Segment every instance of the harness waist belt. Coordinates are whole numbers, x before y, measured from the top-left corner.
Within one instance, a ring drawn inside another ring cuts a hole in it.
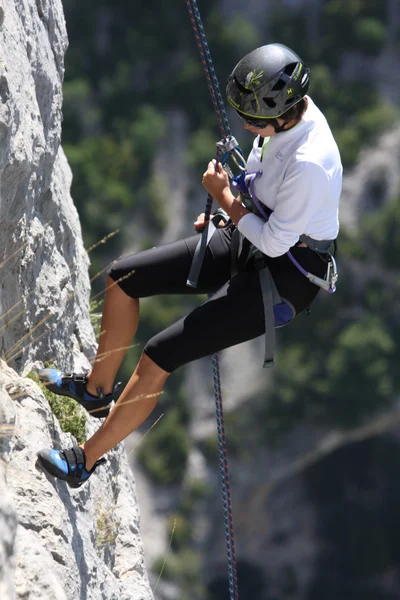
[[[311,249],[316,252],[323,253],[328,253],[330,247],[334,240],[316,240],[304,234],[299,237],[299,240],[307,245]]]

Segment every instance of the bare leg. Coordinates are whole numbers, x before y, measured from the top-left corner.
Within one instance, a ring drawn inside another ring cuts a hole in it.
[[[116,375],[126,353],[126,349],[116,350],[120,348],[125,348],[130,345],[137,329],[139,318],[139,300],[129,297],[108,275],[106,286],[106,292],[101,325],[101,332],[96,358],[91,372],[88,376],[87,391],[93,395],[97,395],[96,389],[101,386],[105,394],[111,393]]]
[[[154,409],[169,373],[158,367],[147,355],[143,354],[134,372],[119,399],[106,420],[90,439],[82,445],[86,455],[86,466],[89,471],[96,461],[104,454],[124,439],[144,422]]]

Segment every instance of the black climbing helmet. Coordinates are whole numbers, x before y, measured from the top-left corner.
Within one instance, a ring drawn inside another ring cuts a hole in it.
[[[245,56],[236,66],[227,81],[226,92],[228,102],[240,113],[244,116],[260,118],[275,118],[279,117],[302,99],[308,91],[310,80],[310,70],[296,53],[282,44],[275,43],[266,45],[256,49]]]

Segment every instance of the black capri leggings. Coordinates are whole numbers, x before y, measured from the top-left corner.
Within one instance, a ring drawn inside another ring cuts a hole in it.
[[[186,283],[195,249],[199,239],[197,235],[125,257],[113,264],[109,274],[127,295],[134,298],[140,298],[163,294],[213,294],[210,298],[186,316],[157,334],[146,343],[144,351],[155,363],[167,372],[171,372],[182,365],[262,335],[265,331],[263,303],[258,273],[251,259],[246,261],[249,244],[245,239],[238,265],[239,273],[231,279],[231,239],[234,226],[230,225],[216,230],[209,244],[196,289],[188,287]],[[280,295],[293,305],[297,314],[309,306],[320,289],[309,282],[285,255],[277,258],[265,257]],[[326,266],[316,254],[308,248],[294,247],[291,252],[304,268],[319,276],[324,276]]]

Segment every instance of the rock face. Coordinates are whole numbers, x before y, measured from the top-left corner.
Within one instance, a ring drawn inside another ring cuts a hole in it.
[[[11,497],[6,487],[5,477],[3,467],[0,465],[0,490],[1,494],[0,509],[0,598],[13,598],[15,561],[13,554],[16,526],[16,514],[12,502]],[[1,436],[5,433],[0,433]]]
[[[94,352],[95,342],[88,316],[89,279],[87,271],[88,259],[83,247],[78,216],[69,194],[71,174],[61,146],[63,58],[68,43],[61,1],[56,0],[20,1],[3,0],[0,5],[0,181],[1,188],[0,207],[0,320],[0,352],[10,365],[21,371],[26,363],[37,359],[54,361],[56,356],[64,367],[80,368]]]
[[[2,362],[1,371],[0,405],[3,412],[3,423],[7,423],[8,433],[3,434],[3,459],[6,465],[6,480],[18,519],[15,542],[15,598],[27,598],[45,600],[75,600],[79,598],[114,600],[151,600],[153,596],[149,588],[138,526],[139,519],[133,480],[127,477],[128,471],[126,456],[122,448],[109,454],[108,465],[98,470],[85,487],[79,490],[72,490],[64,483],[47,477],[35,465],[35,454],[38,449],[55,445],[63,447],[76,443],[70,434],[63,433],[39,387],[29,379],[20,377]],[[4,561],[2,600],[14,599],[11,583],[13,563],[7,568],[15,525],[10,503],[4,504],[3,495],[0,504],[0,523],[7,536],[2,538]]]
[[[0,357],[0,417],[0,600],[36,599],[45,600],[105,599],[148,600],[153,599],[144,565],[134,484],[123,449],[110,453],[108,462],[81,491],[71,490],[63,482],[51,481],[35,466],[37,450],[43,447],[72,445],[72,436],[62,432],[40,388],[31,380],[23,377],[37,361],[49,361],[71,370],[88,369],[97,346],[89,316],[89,296],[88,257],[83,246],[78,215],[70,196],[71,173],[60,144],[63,68],[67,39],[61,0],[0,0]],[[91,422],[87,427],[87,435],[94,432]]]

